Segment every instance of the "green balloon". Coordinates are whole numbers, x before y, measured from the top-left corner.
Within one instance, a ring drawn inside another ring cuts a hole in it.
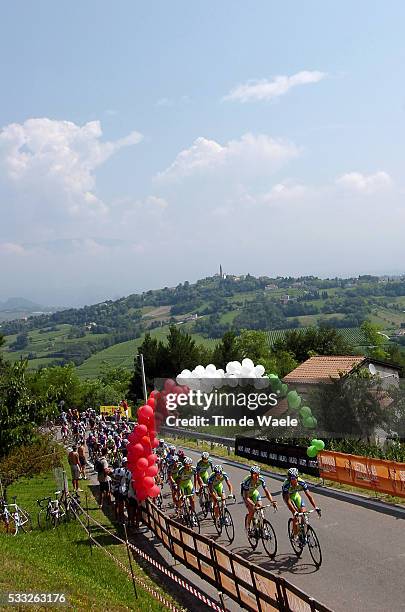
[[[317,419],[312,416],[307,416],[304,420],[303,425],[304,423],[304,427],[308,428],[313,429],[317,426]]]
[[[298,410],[301,404],[301,398],[298,394],[297,391],[294,390],[287,393],[287,400],[289,408],[291,409]]]
[[[300,410],[299,412],[300,416],[304,419],[307,417],[313,416],[312,415],[312,413],[311,408],[307,406],[303,406]]]
[[[288,391],[288,385],[286,384],[282,384],[280,390],[280,395],[283,397],[287,395]]]
[[[311,446],[307,448],[307,453],[308,457],[313,458],[315,458],[317,454],[318,451],[317,450],[314,446]]]
[[[311,442],[312,445],[319,451],[323,450],[325,447],[325,443],[321,440],[320,439],[316,439]]]

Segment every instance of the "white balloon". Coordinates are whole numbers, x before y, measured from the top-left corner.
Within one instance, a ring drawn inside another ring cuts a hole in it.
[[[253,361],[249,358],[244,358],[242,361],[242,366],[243,368],[247,368],[249,370],[253,370],[255,366],[254,365]]]
[[[193,372],[199,376],[201,376],[205,374],[205,368],[201,365],[197,365]]]
[[[253,371],[253,370],[245,366],[243,366],[240,371],[239,375],[241,376],[239,377],[250,378]]]
[[[206,367],[206,371],[209,372],[213,372],[211,371],[215,372],[217,371],[216,366],[213,364],[208,364]]]
[[[260,365],[255,366],[254,371],[257,376],[263,376],[265,370],[264,366],[259,364]]]

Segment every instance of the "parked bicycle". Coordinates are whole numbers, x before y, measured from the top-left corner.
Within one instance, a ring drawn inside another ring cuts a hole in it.
[[[32,530],[32,522],[30,514],[17,505],[16,500],[16,496],[13,497],[13,503],[7,504],[3,498],[0,499],[0,533],[12,535],[16,535],[20,530],[26,533]]]
[[[217,496],[217,500],[219,511],[217,517],[212,507],[212,514],[214,525],[216,529],[219,536],[221,535],[224,528],[230,544],[233,542],[235,534],[233,519],[229,510],[227,507],[226,499],[221,497]],[[227,499],[232,499],[230,500],[236,501],[235,495],[229,495]]]
[[[269,520],[265,518],[265,508],[273,507],[272,503],[268,505],[257,507],[253,516],[249,530],[247,531],[247,535],[250,545],[254,551],[257,547],[260,538],[262,540],[263,546],[266,552],[270,558],[275,558],[277,551],[277,538],[274,530]],[[273,511],[277,511],[276,507]]]
[[[288,522],[288,533],[291,545],[298,558],[301,556],[304,548],[308,545],[309,551],[312,559],[316,567],[319,568],[322,563],[322,553],[319,540],[313,527],[309,523],[309,514],[315,511],[317,512],[319,517],[321,516],[321,509],[313,509],[308,511],[298,513],[296,511],[295,516],[299,518],[298,535],[294,537],[293,528],[293,523],[294,519],[290,518]]]
[[[194,494],[186,494],[181,496],[182,502],[180,508],[179,519],[183,521],[184,524],[192,529],[197,530],[200,534],[200,522],[196,512],[192,509],[190,499]]]
[[[51,527],[54,528],[60,524],[66,517],[66,513],[58,498],[54,499],[50,497],[46,497],[36,501],[40,509],[38,515],[38,525],[41,530]],[[57,496],[61,494],[61,491],[56,491],[55,494]]]

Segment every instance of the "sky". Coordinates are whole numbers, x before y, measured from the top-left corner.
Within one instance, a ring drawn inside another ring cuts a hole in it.
[[[405,3],[395,0],[388,3],[360,0],[335,3],[224,0],[219,3],[179,1],[87,0],[83,3],[17,0],[2,3],[0,93],[0,299],[20,295],[46,305],[81,305],[214,275],[220,264],[227,273],[276,276],[312,274],[325,277],[405,273],[405,192],[404,167],[405,99],[403,26]]]

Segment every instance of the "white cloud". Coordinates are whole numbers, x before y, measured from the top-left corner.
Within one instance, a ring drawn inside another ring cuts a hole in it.
[[[286,94],[291,88],[301,85],[316,83],[325,78],[328,74],[318,71],[301,71],[291,76],[281,75],[275,77],[271,80],[264,79],[258,80],[251,80],[237,86],[230,91],[223,99],[226,101],[238,101],[243,103],[253,101],[268,101]]]
[[[304,185],[300,184],[291,184],[287,182],[281,182],[283,183],[278,183],[272,187],[270,191],[263,195],[261,199],[265,203],[271,203],[275,202],[286,201],[299,200],[308,195],[309,191],[308,187]]]
[[[299,155],[299,149],[294,143],[272,138],[267,135],[255,135],[247,133],[238,140],[233,140],[223,145],[215,141],[200,137],[195,140],[191,147],[180,152],[170,166],[159,174],[157,178],[163,180],[170,179],[179,180],[190,176],[227,171],[233,173],[235,178],[248,174],[259,174],[264,171],[268,172],[275,171],[283,164]]]
[[[156,207],[162,209],[166,208],[168,206],[168,202],[163,198],[155,196],[150,196],[146,198],[145,203],[148,206]]]
[[[352,172],[344,174],[336,180],[336,184],[356,193],[370,195],[389,189],[394,184],[389,174],[384,171],[379,171],[374,174],[367,175],[357,172]]]
[[[9,124],[0,131],[0,186],[8,193],[0,208],[4,209],[3,218],[22,216],[26,222],[46,226],[62,227],[65,220],[77,221],[80,216],[94,218],[107,212],[106,204],[94,193],[96,183],[95,178],[95,170],[122,148],[139,143],[142,138],[141,134],[135,131],[116,141],[101,142],[102,133],[100,121],[92,121],[80,126],[68,121],[61,121],[44,118],[32,118],[21,124]]]
[[[0,243],[0,253],[12,255],[25,255],[26,251],[23,245],[13,242],[2,242],[4,243]]]

